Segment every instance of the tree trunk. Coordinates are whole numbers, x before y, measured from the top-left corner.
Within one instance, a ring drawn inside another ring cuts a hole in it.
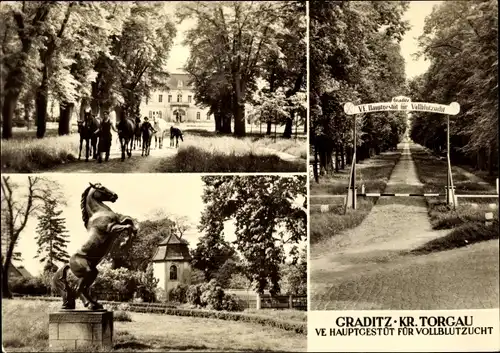
[[[222,120],[221,132],[225,134],[231,134],[232,131],[231,126],[231,115],[226,112],[224,113],[222,113],[221,122]]]
[[[69,135],[70,134],[71,126],[71,118],[73,113],[74,107],[74,103],[65,102],[61,102],[60,104],[60,108],[59,125],[58,132],[59,136],[65,135]]]
[[[294,112],[292,112],[290,118],[289,116],[286,120],[285,127],[283,135],[284,138],[290,138],[292,137],[292,133],[294,116]]]
[[[340,151],[341,165],[341,169],[344,170],[345,168],[345,159],[344,146],[343,143],[340,147]]]
[[[245,136],[245,115],[244,106],[245,88],[245,84],[242,79],[240,72],[236,71],[233,75],[233,86],[235,94],[234,111],[233,115],[234,119],[234,135],[241,137]]]
[[[14,253],[14,246],[17,240],[17,238],[16,237],[15,241],[11,241],[9,244],[4,263],[2,266],[2,298],[12,298],[12,294],[10,291],[8,281],[9,274],[9,270],[11,265],[12,258]]]
[[[220,112],[214,112],[215,128],[216,133],[222,133],[222,118]]]
[[[272,127],[272,123],[271,121],[267,121],[266,135],[271,135]]]
[[[318,182],[319,184],[319,179],[318,162],[318,153],[317,148],[314,148],[314,161],[313,170],[314,178],[317,184]]]
[[[14,113],[15,108],[17,104],[19,93],[14,92],[7,89],[7,94],[5,95],[2,113],[3,122],[2,123],[3,130],[2,131],[2,139],[10,139],[12,136],[12,124]]]
[[[339,171],[339,149],[337,148],[335,148],[335,172],[338,173]]]
[[[47,107],[48,105],[48,69],[46,65],[44,65],[41,84],[38,88],[36,94],[36,120],[37,132],[36,134],[37,138],[43,138],[45,134],[46,130]]]

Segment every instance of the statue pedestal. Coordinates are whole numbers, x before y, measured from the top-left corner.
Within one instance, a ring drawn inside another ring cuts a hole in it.
[[[113,347],[113,312],[104,310],[100,311],[78,310],[63,310],[49,314],[49,347],[51,351],[77,350],[85,347],[89,347],[100,350],[111,350]]]

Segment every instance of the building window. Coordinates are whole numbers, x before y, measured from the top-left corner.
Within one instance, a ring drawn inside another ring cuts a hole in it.
[[[200,112],[197,112],[196,115],[196,119],[199,120],[200,120],[201,116]]]
[[[158,102],[161,103],[162,103],[162,98],[164,97],[160,94],[158,98]]]
[[[207,113],[207,115],[206,120],[210,120],[210,113]]]
[[[149,119],[152,119],[153,113],[152,111],[149,111]]]
[[[188,96],[188,103],[191,103],[192,101],[192,96]]]
[[[175,265],[171,265],[170,270],[170,280],[177,280],[177,267]]]
[[[172,99],[172,96],[170,95],[168,95],[168,102],[170,103]]]
[[[182,102],[182,95],[177,95],[177,102]]]
[[[179,88],[183,87],[183,81],[182,80],[178,80],[178,86]]]
[[[162,111],[159,111],[158,114],[158,118],[161,119],[162,119]]]

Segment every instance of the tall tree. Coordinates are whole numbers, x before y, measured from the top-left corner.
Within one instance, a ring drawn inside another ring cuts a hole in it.
[[[4,42],[9,39],[15,42],[5,43],[8,48],[3,54],[7,54],[3,59],[4,67],[8,68],[6,76],[3,82],[2,128],[2,138],[7,139],[12,138],[12,121],[19,97],[23,88],[32,77],[36,70],[37,64],[36,60],[37,56],[35,53],[38,46],[42,45],[43,33],[43,28],[52,9],[56,6],[55,2],[47,1],[25,2],[14,2],[6,6],[2,6],[1,10],[4,15],[1,17],[5,18],[5,13],[12,18],[12,22],[10,20],[5,23],[12,24],[12,30],[17,33],[16,37],[8,35],[9,27],[6,27]]]
[[[343,110],[343,104],[347,102],[372,102],[376,100],[389,100],[394,92],[402,93],[405,88],[404,63],[399,52],[399,43],[408,27],[408,22],[401,19],[408,6],[408,1],[352,1],[348,2],[340,1],[324,2],[310,1],[310,90],[311,142],[320,161],[322,172],[331,171],[333,153],[343,161],[335,166],[344,165],[344,156],[351,157],[353,144],[353,128],[357,137],[358,147],[362,147],[357,157],[368,158],[372,144],[387,145],[383,139],[392,139],[392,135],[387,132],[400,123],[400,119],[389,115],[360,117],[354,126],[353,118],[348,120]],[[315,177],[320,174],[316,170]]]
[[[49,266],[53,266],[57,262],[65,263],[69,259],[69,255],[66,250],[68,239],[67,241],[68,236],[65,224],[65,218],[61,217],[63,210],[58,210],[60,203],[58,199],[51,198],[50,195],[44,196],[42,212],[38,216],[37,236],[35,238],[37,241],[38,248],[36,257],[43,263],[44,261]]]
[[[226,78],[232,90],[232,109],[234,121],[234,133],[238,136],[245,136],[245,118],[244,105],[249,96],[249,91],[256,88],[254,82],[260,71],[260,65],[267,47],[275,44],[275,34],[279,26],[280,11],[282,7],[281,3],[268,1],[260,2],[210,2],[197,1],[178,7],[177,15],[181,22],[188,18],[193,18],[197,21],[195,27],[187,32],[186,42],[191,49],[191,60],[206,61],[213,67],[223,71],[218,72],[221,78]],[[211,46],[211,50],[197,50]]]
[[[451,159],[469,164],[480,169],[488,169],[492,175],[498,164],[498,2],[491,0],[466,2],[450,1],[435,6],[432,12],[425,20],[424,32],[419,38],[420,51],[417,55],[423,55],[431,64],[427,72],[411,81],[410,88],[413,93],[425,100],[446,104],[456,101],[461,105],[461,112],[450,120]],[[413,113],[412,139],[438,152],[446,145],[446,120],[434,114]]]
[[[28,176],[27,181],[23,184],[14,182],[11,176],[2,176],[1,181],[1,203],[2,219],[5,223],[5,235],[2,231],[2,238],[6,243],[6,253],[2,260],[2,298],[8,298],[12,297],[8,284],[9,271],[20,235],[24,229],[30,217],[36,215],[42,208],[43,202],[48,195],[55,198],[61,199],[62,195],[56,190],[60,190],[59,186],[52,180],[40,177]],[[27,189],[24,193],[20,190]]]
[[[234,222],[236,229],[236,247],[243,259],[245,273],[256,287],[257,291],[261,294],[267,287],[273,295],[278,293],[280,276],[279,266],[285,259],[285,244],[294,244],[298,243],[306,238],[307,213],[306,206],[307,199],[306,178],[302,176],[283,177],[273,176],[234,176],[230,177],[210,176],[203,176],[205,186],[203,200],[206,206],[200,224],[200,230],[205,232],[207,238],[216,239],[215,243],[220,243],[224,229],[223,222],[231,218]]]

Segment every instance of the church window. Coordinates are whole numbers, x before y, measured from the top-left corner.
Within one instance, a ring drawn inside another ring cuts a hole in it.
[[[170,280],[177,280],[177,267],[175,265],[171,265],[170,268]]]
[[[197,112],[196,117],[197,120],[200,120],[201,116],[200,112]]]
[[[177,102],[182,102],[182,95],[177,95]]]

